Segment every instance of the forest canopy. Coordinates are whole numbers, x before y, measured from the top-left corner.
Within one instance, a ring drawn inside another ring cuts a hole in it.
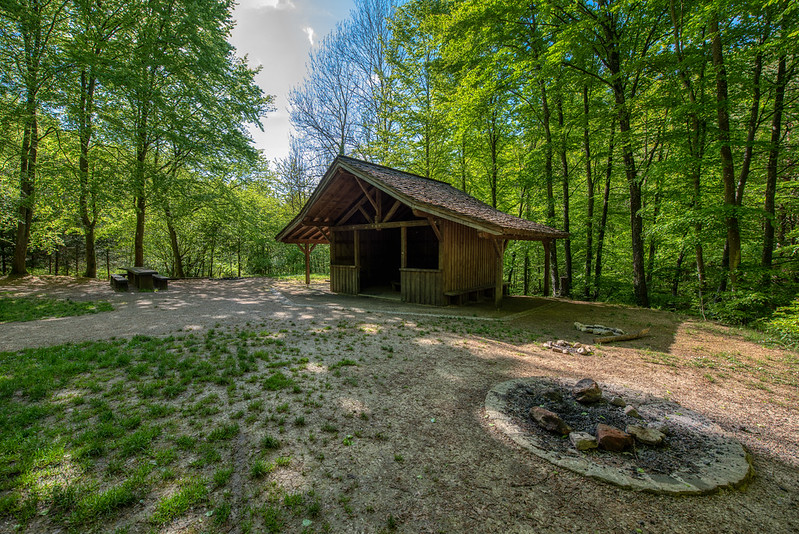
[[[254,71],[229,44],[232,3],[225,1],[9,0],[0,9],[0,237],[3,272],[59,272],[80,264],[80,275],[98,276],[98,262],[147,264],[176,277],[287,273],[302,267],[300,250],[273,242],[276,231],[300,209],[321,174],[337,154],[345,154],[449,183],[498,209],[568,231],[571,237],[551,247],[552,289],[558,295],[688,310],[742,324],[790,305],[799,290],[799,182],[796,169],[797,71],[796,39],[799,34],[799,8],[795,2],[740,0],[701,2],[667,0],[641,1],[357,0],[348,18],[311,50],[305,78],[289,95],[294,135],[289,156],[269,163],[253,148],[246,127],[259,124],[273,102],[254,82]],[[540,293],[544,250],[535,244],[516,241],[505,255],[505,273],[514,293]],[[314,270],[325,272],[325,249],[315,251]]]

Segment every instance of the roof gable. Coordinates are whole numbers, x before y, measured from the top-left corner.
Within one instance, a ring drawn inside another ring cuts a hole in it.
[[[567,237],[568,233],[504,213],[445,183],[348,157],[339,155],[330,166],[314,192],[299,214],[277,235],[276,239],[286,242],[326,242],[329,228],[342,225],[341,218],[369,198],[365,183],[399,201],[421,216],[429,215],[468,226],[489,234],[510,239],[545,240]]]

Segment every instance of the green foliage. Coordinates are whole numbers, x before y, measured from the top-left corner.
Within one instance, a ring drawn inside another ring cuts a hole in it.
[[[786,306],[778,308],[769,319],[763,319],[760,324],[765,331],[773,335],[784,344],[795,348],[799,347],[799,297]]]

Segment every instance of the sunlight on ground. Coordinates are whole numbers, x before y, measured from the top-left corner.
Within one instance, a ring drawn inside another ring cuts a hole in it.
[[[341,397],[338,401],[341,408],[347,411],[356,415],[363,413],[367,414],[371,413],[369,408],[360,400],[348,397]]]
[[[83,473],[81,468],[73,461],[71,453],[67,453],[63,445],[55,445],[50,449],[42,451],[40,457],[35,460],[32,468],[20,476],[19,483],[31,493],[41,497],[47,497],[52,494],[56,487],[67,488],[80,479]]]

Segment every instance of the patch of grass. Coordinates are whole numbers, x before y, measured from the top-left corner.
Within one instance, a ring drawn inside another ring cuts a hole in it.
[[[321,429],[323,432],[330,433],[336,433],[338,432],[338,428],[330,423],[328,422],[323,425],[322,425]]]
[[[111,487],[103,491],[91,493],[77,502],[73,512],[68,518],[68,522],[73,525],[84,525],[95,521],[101,517],[110,515],[125,507],[138,501],[146,488],[146,475],[147,471],[142,469],[120,484]]]
[[[230,517],[232,512],[232,508],[230,502],[224,501],[215,508],[213,512],[213,518],[214,524],[219,526],[223,525],[227,522]]]
[[[92,301],[76,302],[68,299],[64,300],[40,297],[14,297],[0,296],[0,323],[9,322],[18,322],[31,321],[46,318],[75,316],[110,311],[114,309],[110,303],[105,301]]]
[[[266,461],[262,459],[257,459],[251,466],[250,470],[250,474],[251,478],[257,479],[261,478],[265,476],[274,470],[275,465]]]
[[[260,443],[262,448],[266,450],[272,450],[280,448],[281,444],[279,440],[268,434],[261,439]]]
[[[233,472],[233,467],[226,467],[222,468],[218,468],[214,473],[212,479],[215,487],[224,487],[229,481],[232,476]]]
[[[154,439],[159,436],[161,432],[161,428],[157,426],[153,426],[140,429],[125,437],[119,441],[119,453],[121,457],[126,458],[148,451],[151,447]]]
[[[293,385],[293,380],[282,373],[283,372],[277,372],[272,374],[264,381],[263,386],[265,390],[272,391],[276,391],[284,389],[289,387]]]
[[[224,424],[217,427],[210,432],[207,439],[211,442],[233,439],[232,438],[239,434],[240,429],[238,424],[232,423],[234,424]]]
[[[264,532],[271,534],[276,534],[282,531],[284,524],[281,510],[277,507],[271,506],[266,506],[262,514]]]
[[[191,480],[186,483],[175,493],[167,497],[162,498],[156,505],[151,521],[158,525],[164,525],[183,515],[194,506],[204,501],[209,491],[202,480]]]

